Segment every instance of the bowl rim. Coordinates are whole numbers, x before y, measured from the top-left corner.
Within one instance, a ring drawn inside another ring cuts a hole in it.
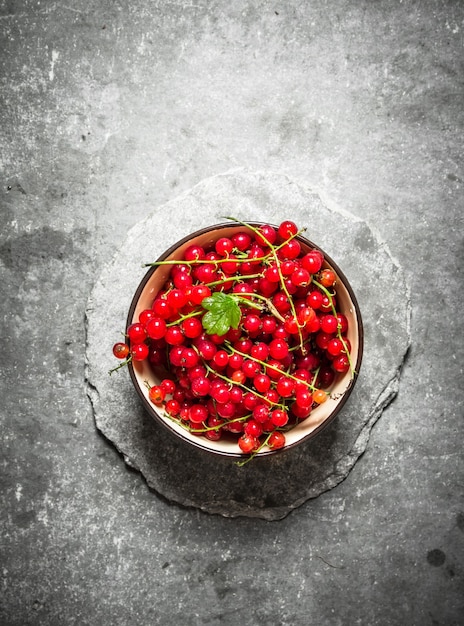
[[[358,379],[364,351],[364,329],[362,316],[358,301],[351,285],[346,276],[337,263],[319,246],[300,233],[295,238],[306,246],[319,251],[323,254],[325,262],[333,268],[348,293],[353,305],[357,327],[358,349],[356,363],[353,368],[353,375],[341,398],[326,419],[311,431],[297,440],[278,449],[263,449],[254,458],[268,457],[291,449],[314,438],[328,426],[332,423],[348,400]],[[237,458],[244,458],[248,455],[239,451],[216,450],[202,444],[202,437],[190,438],[175,430],[171,427],[169,418],[160,415],[153,404],[149,402],[141,390],[132,362],[128,362],[128,366],[130,377],[139,397],[148,413],[152,417],[174,436],[202,451],[210,453],[216,457]],[[246,229],[248,225],[254,227],[269,225],[276,229],[279,227],[269,222],[249,221],[245,223],[235,222],[222,222],[201,228],[183,237],[168,248],[156,259],[155,263],[165,260],[182,246],[186,244],[191,240],[204,235],[210,232],[234,227]],[[127,316],[125,332],[134,321],[134,313],[141,295],[147,284],[159,266],[153,265],[147,271],[138,285],[131,302]]]

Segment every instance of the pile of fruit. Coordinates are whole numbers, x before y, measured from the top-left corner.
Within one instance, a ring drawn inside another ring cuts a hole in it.
[[[336,376],[352,370],[347,317],[337,309],[337,275],[324,262],[323,253],[317,249],[303,250],[297,236],[301,233],[295,223],[287,220],[276,227],[267,224],[255,226],[240,222],[241,226],[232,237],[220,237],[210,249],[191,244],[185,251],[182,260],[156,262],[151,265],[170,265],[168,278],[149,309],[143,310],[138,319],[127,328],[126,341],[114,344],[113,354],[123,361],[112,372],[131,361],[147,360],[161,382],[148,388],[149,399],[159,411],[193,433],[213,441],[226,437],[236,439],[240,451],[252,458],[262,448],[278,449],[286,445],[285,434],[325,401]]]

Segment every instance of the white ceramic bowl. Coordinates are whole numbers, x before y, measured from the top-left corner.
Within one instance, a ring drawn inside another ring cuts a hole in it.
[[[355,373],[353,377],[350,371],[344,374],[337,374],[326,402],[313,409],[309,416],[285,433],[286,444],[282,449],[272,450],[266,447],[259,452],[258,456],[272,455],[293,447],[316,436],[320,431],[330,423],[343,407],[354,387],[361,364],[363,349],[363,330],[361,314],[355,295],[348,281],[341,270],[319,246],[299,235],[297,238],[304,252],[314,249],[320,250],[324,255],[323,268],[332,268],[337,276],[336,290],[337,296],[337,310],[347,317],[349,326],[347,336],[351,345],[350,357]],[[156,376],[148,361],[134,361],[129,364],[130,375],[135,388],[149,414],[173,434],[188,444],[214,454],[229,457],[245,457],[241,452],[235,439],[225,438],[215,441],[193,434],[171,419],[149,400],[146,380],[150,386],[159,384],[160,380]],[[169,276],[170,265],[150,267],[137,289],[132,301],[127,320],[127,327],[138,320],[139,314],[146,309],[150,309],[157,294]],[[176,243],[160,256],[157,261],[181,259],[186,248],[193,244],[197,244],[207,249],[213,247],[215,242],[221,237],[231,237],[237,232],[247,230],[244,226],[227,223],[215,225],[198,231]],[[250,222],[253,227],[260,226],[258,222]]]

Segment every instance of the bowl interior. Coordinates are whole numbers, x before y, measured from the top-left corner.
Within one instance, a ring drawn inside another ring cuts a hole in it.
[[[186,441],[205,450],[227,456],[242,456],[236,442],[225,438],[215,442],[191,433],[169,418],[149,400],[146,382],[151,386],[159,384],[159,380],[147,361],[129,363],[129,370],[134,385],[149,413],[170,430]],[[332,420],[346,401],[357,379],[348,372],[336,376],[327,401],[314,409],[308,417],[286,433],[286,449],[304,440],[314,435]],[[346,278],[336,264],[324,253],[324,268],[332,268],[336,273],[338,278],[336,287],[337,297],[337,308],[348,318],[348,329],[347,336],[351,344],[351,360],[357,373],[361,363],[363,343],[362,324],[359,308],[353,292]],[[131,305],[127,321],[127,326],[136,321],[143,310],[151,308],[153,301],[169,276],[170,265],[150,268],[138,288]],[[193,244],[197,244],[206,248],[211,247],[219,237],[231,237],[237,232],[247,230],[246,227],[226,224],[199,231],[178,243],[161,256],[158,260],[180,260],[186,248]],[[319,247],[299,235],[298,239],[304,252]],[[259,455],[273,454],[278,451],[263,449]]]

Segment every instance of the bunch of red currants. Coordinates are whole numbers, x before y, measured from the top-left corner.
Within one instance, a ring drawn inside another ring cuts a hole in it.
[[[152,265],[171,264],[168,279],[156,296],[150,309],[143,310],[136,321],[127,328],[127,340],[113,345],[113,354],[124,362],[113,370],[131,361],[147,361],[156,373],[159,384],[149,387],[149,399],[164,414],[190,431],[213,441],[228,437],[237,441],[240,451],[252,457],[264,447],[276,449],[286,446],[285,433],[310,415],[311,411],[327,400],[328,392],[337,374],[351,370],[350,343],[347,337],[348,323],[346,316],[337,309],[336,274],[324,261],[323,253],[317,249],[304,250],[297,236],[301,233],[294,222],[285,220],[277,228],[268,224],[255,226],[243,222],[232,237],[221,237],[208,249],[193,244],[188,247],[180,260],[158,262]]]

